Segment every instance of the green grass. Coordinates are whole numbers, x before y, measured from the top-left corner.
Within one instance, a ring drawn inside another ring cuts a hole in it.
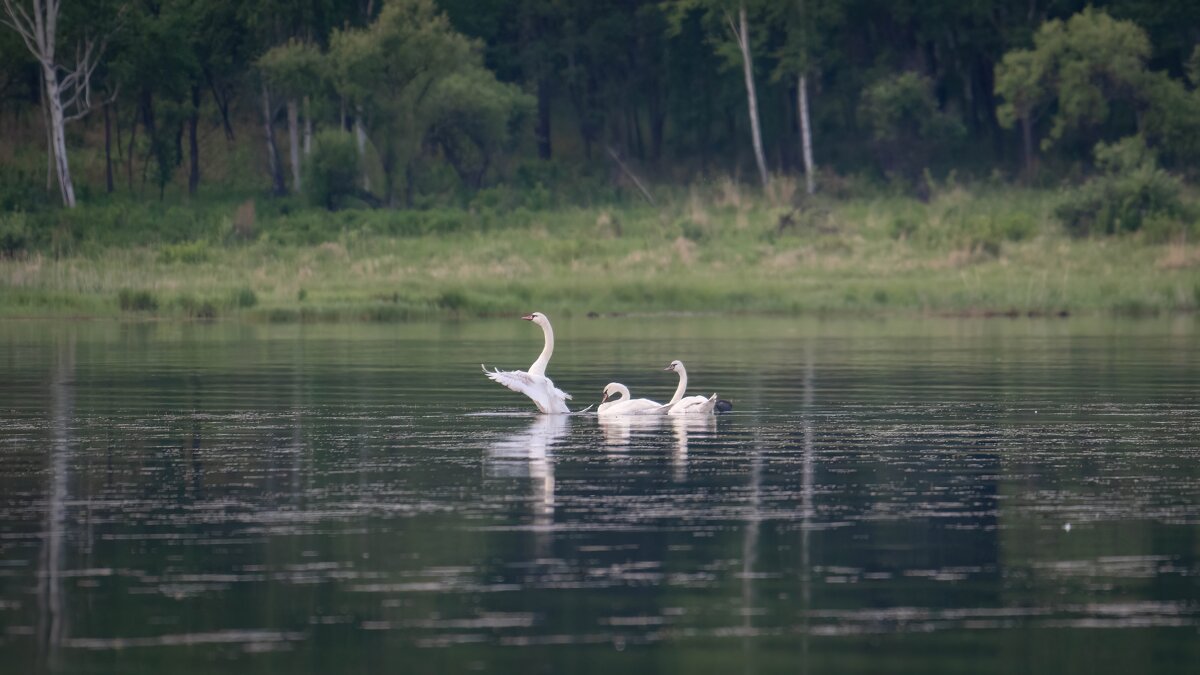
[[[657,208],[639,205],[541,210],[319,211],[260,204],[252,223],[239,222],[236,204],[208,204],[202,207],[117,205],[48,212],[24,224],[34,249],[0,260],[0,316],[243,317],[268,320],[400,320],[420,317],[513,314],[537,309],[562,314],[629,312],[723,312],[876,314],[1105,313],[1146,314],[1194,311],[1200,303],[1200,248],[1181,238],[1158,244],[1137,236],[1072,240],[1053,219],[1053,192],[943,190],[928,204],[900,197],[811,202],[795,211],[787,186],[761,198],[725,182],[684,194]]]

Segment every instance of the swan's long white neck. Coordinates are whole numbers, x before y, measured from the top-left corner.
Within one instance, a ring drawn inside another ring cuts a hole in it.
[[[681,364],[676,371],[679,375],[679,383],[673,397],[667,405],[673,405],[682,399],[687,389],[688,380],[686,370]]]
[[[631,396],[629,389],[625,386],[619,383],[614,389],[615,392],[621,396],[614,401],[629,400]]]
[[[537,376],[545,376],[545,372],[554,349],[554,335],[552,327],[548,321],[543,321],[541,325],[544,335],[544,347],[541,353],[529,369],[529,374]]]

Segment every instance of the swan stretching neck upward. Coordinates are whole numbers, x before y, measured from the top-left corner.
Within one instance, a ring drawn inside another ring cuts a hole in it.
[[[714,393],[711,397],[706,398],[702,396],[684,396],[688,382],[687,372],[681,361],[675,360],[663,370],[677,372],[679,376],[679,383],[673,397],[668,403],[668,415],[695,414],[712,414],[717,405],[717,394]]]
[[[597,409],[597,414],[603,416],[632,415],[652,415],[663,414],[667,407],[648,399],[631,399],[629,390],[625,385],[613,382],[605,386],[601,403]]]
[[[521,317],[536,324],[542,328],[544,335],[544,349],[527,371],[488,371],[486,366],[482,366],[487,377],[513,390],[524,394],[530,398],[542,413],[570,413],[565,401],[573,397],[555,387],[552,381],[544,375],[554,349],[554,333],[548,318],[540,311]]]

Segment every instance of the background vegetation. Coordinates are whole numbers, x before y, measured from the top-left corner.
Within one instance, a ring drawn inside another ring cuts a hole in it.
[[[275,317],[401,317],[416,314],[521,311],[530,303],[576,311],[686,310],[1035,312],[1084,311],[1192,311],[1200,302],[1196,169],[1200,162],[1200,4],[1185,2],[983,2],[848,0],[643,0],[560,2],[553,0],[268,0],[81,0],[60,8],[56,53],[48,56],[20,35],[21,17],[46,3],[5,0],[0,50],[0,311],[9,315],[122,312],[210,317],[236,312]],[[56,156],[54,99],[61,104],[64,153]],[[806,130],[814,161],[804,158]]]

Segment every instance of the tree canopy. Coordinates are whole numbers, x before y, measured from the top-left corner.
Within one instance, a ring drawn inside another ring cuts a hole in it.
[[[87,165],[106,167],[109,191],[164,190],[177,183],[193,192],[209,182],[299,191],[317,136],[328,130],[350,134],[362,196],[391,205],[414,204],[423,192],[455,198],[525,175],[576,177],[617,175],[609,150],[649,178],[676,181],[719,173],[740,176],[812,172],[812,151],[822,172],[888,179],[940,172],[1070,175],[1076,165],[1095,172],[1093,148],[1137,133],[1167,168],[1190,176],[1200,162],[1200,3],[1154,3],[1143,0],[999,2],[932,0],[669,0],[362,0],[353,3],[307,0],[238,3],[227,0],[96,0],[70,8],[62,24],[64,46],[103,26],[110,38],[90,84],[104,102],[103,115],[62,141],[71,154],[104,155]],[[0,118],[20,132],[46,123],[39,66],[15,32],[0,30]],[[206,147],[223,139],[237,164],[206,167]],[[342,136],[327,135],[324,162],[350,161]],[[25,132],[23,144],[36,149],[49,135]]]

